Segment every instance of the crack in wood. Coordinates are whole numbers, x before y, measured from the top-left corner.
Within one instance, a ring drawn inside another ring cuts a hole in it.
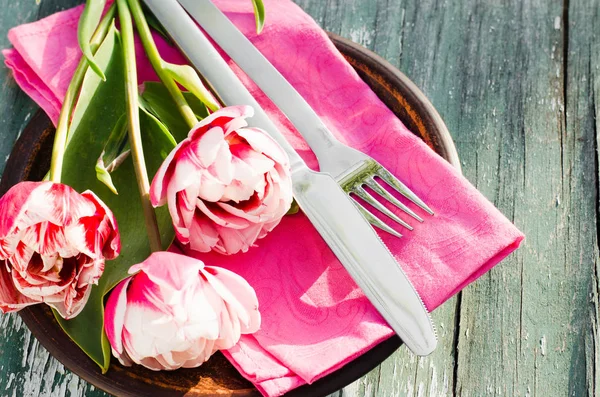
[[[563,30],[563,76],[565,76],[563,80],[563,92],[565,115],[565,125],[567,121],[568,97],[568,76],[569,68],[568,70],[569,50],[569,6],[570,0],[563,0],[562,24]]]
[[[459,384],[459,362],[458,360],[459,352],[460,330],[461,332],[460,323],[461,314],[462,296],[463,292],[459,292],[457,295],[455,311],[454,334],[452,344],[452,355],[454,359],[453,373],[452,384],[452,395],[456,397],[460,395]]]
[[[599,249],[598,244],[600,241],[600,158],[599,145],[600,135],[598,129],[598,125],[596,103],[596,93],[594,85],[594,75],[592,67],[592,46],[590,42],[589,47],[588,69],[589,81],[589,88],[591,95],[591,108],[593,124],[595,135],[594,144],[595,162],[594,166],[595,174],[595,192],[596,214],[596,239],[594,248],[596,260],[594,263],[593,284],[593,298],[594,306],[591,317],[593,354],[592,361],[593,363],[590,369],[591,375],[587,381],[591,383],[588,389],[588,395],[594,395],[597,387],[599,359],[598,354],[598,332],[600,291],[599,276]]]

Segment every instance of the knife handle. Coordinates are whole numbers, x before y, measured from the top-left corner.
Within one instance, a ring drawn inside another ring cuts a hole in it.
[[[306,141],[316,156],[322,169],[326,169],[324,165],[330,157],[330,150],[341,144],[335,137],[308,103],[268,60],[261,53],[210,0],[178,0],[181,4],[217,44],[240,66],[287,117]]]

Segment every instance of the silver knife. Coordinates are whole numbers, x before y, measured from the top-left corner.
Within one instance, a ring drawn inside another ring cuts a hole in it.
[[[435,349],[437,342],[435,330],[428,313],[416,291],[396,261],[375,231],[360,213],[351,200],[338,185],[331,175],[310,170],[302,159],[284,137],[214,48],[210,42],[176,0],[143,0],[190,61],[209,82],[226,105],[249,105],[256,109],[251,124],[267,131],[282,147],[290,158],[294,197],[302,210],[367,297],[411,351],[418,355],[428,355]]]

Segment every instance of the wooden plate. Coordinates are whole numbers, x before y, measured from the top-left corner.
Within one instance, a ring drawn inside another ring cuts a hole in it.
[[[118,396],[224,396],[260,396],[257,390],[237,372],[219,352],[199,369],[182,369],[172,372],[152,372],[140,366],[128,368],[122,367],[114,359],[106,376],[101,374],[97,366],[64,334],[55,321],[50,310],[43,304],[21,310],[20,315],[33,334],[50,353],[72,371],[97,387]],[[454,166],[460,169],[457,152],[448,130],[437,112],[421,91],[404,75],[379,56],[354,43],[332,34],[331,39],[360,75],[405,125]],[[47,116],[41,110],[32,119],[13,148],[0,184],[0,193],[4,194],[10,187],[22,180],[40,180],[48,169],[54,131]],[[401,344],[399,337],[393,337],[382,343],[344,367],[314,383],[289,392],[287,396],[323,396],[342,388],[371,370],[393,353]]]

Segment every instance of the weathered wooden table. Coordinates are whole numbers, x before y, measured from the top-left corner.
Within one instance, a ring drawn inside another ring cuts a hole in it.
[[[600,97],[600,0],[506,0],[502,2],[491,0],[295,0],[326,29],[349,38],[377,52],[410,77],[427,94],[445,120],[455,140],[466,177],[527,234],[527,240],[520,250],[433,313],[442,337],[437,351],[429,358],[417,359],[402,348],[368,375],[334,395],[347,396],[481,396],[485,395],[522,396],[571,396],[600,395],[600,377],[598,247],[599,175],[597,114],[600,108],[595,98]],[[16,314],[0,316],[0,394],[8,396],[105,396],[64,368],[37,343]],[[18,88],[4,68],[0,68],[0,134],[0,172],[15,140],[37,108]],[[76,4],[81,0],[3,0],[0,15],[0,47],[8,47],[7,30],[14,25],[32,21]]]

